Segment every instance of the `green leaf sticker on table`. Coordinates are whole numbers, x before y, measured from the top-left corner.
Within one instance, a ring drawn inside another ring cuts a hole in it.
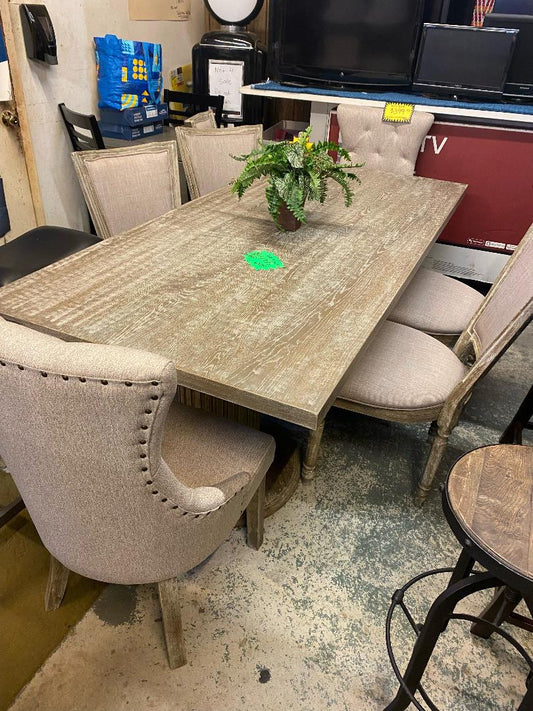
[[[256,270],[267,270],[281,268],[285,266],[280,259],[276,255],[271,252],[263,250],[255,250],[244,255],[244,258],[247,263]]]

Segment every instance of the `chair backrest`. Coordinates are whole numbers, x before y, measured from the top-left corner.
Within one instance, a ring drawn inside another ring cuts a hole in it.
[[[188,127],[177,127],[176,132],[180,154],[183,164],[191,198],[194,199],[207,194],[230,183],[237,178],[243,168],[243,164],[232,157],[250,153],[262,139],[262,126],[260,124],[239,127],[201,130]]]
[[[142,578],[143,561],[164,534],[164,520],[170,512],[153,494],[146,481],[150,474],[166,477],[161,456],[161,444],[165,419],[176,390],[176,370],[173,363],[152,353],[113,346],[65,342],[0,318],[0,452],[18,488],[45,546],[62,563],[76,572],[107,581],[126,582],[137,567]],[[150,570],[151,560],[146,560],[145,570]]]
[[[224,96],[220,95],[207,95],[164,90],[164,102],[169,104],[169,120],[171,124],[182,125],[186,119],[198,113],[211,109],[214,113],[216,123],[216,127],[220,127],[222,119],[222,114],[224,102]]]
[[[131,147],[72,153],[72,158],[88,208],[99,236],[105,238],[121,233],[166,213],[181,204],[177,150],[175,141],[152,143]]]
[[[183,125],[186,126],[201,130],[213,128],[217,128],[216,118],[214,112],[210,109],[196,114],[184,120]]]
[[[414,111],[410,123],[390,123],[382,121],[383,109],[379,108],[344,104],[339,104],[337,112],[343,147],[352,154],[352,160],[365,163],[365,167],[399,174],[412,175],[421,145],[435,119],[431,113]]]
[[[462,355],[468,348],[477,361],[485,357],[498,357],[530,319],[533,313],[533,224],[531,226],[510,258],[458,341],[454,350]]]
[[[78,113],[67,108],[64,103],[59,103],[59,108],[70,139],[73,147],[74,151],[79,151],[104,149],[105,145],[95,116],[82,114]]]

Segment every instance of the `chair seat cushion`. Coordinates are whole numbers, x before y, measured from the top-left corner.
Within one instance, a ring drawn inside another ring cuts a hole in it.
[[[459,335],[465,329],[474,313],[483,300],[483,294],[457,280],[432,270],[422,268],[417,273],[388,318],[392,321],[409,326],[433,335]]]
[[[94,235],[73,229],[53,226],[42,226],[29,231],[0,247],[0,286],[4,286],[18,279],[67,257],[100,241],[100,238]]]
[[[163,459],[182,484],[191,489],[190,498],[187,508],[198,511],[211,510],[220,506],[250,482],[259,470],[265,471],[274,456],[275,442],[271,436],[228,419],[216,416],[198,409],[179,404],[175,401],[171,406],[166,422],[162,445]]]
[[[441,405],[466,373],[466,367],[451,350],[431,336],[407,326],[385,321],[368,347],[354,364],[339,394],[339,398],[379,408],[399,410],[413,410]]]

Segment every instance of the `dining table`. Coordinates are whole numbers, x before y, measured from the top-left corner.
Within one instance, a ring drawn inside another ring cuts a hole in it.
[[[353,203],[346,208],[340,189],[331,183],[325,203],[306,203],[306,222],[297,232],[280,232],[268,213],[263,180],[252,186],[240,200],[226,187],[188,203],[149,222],[83,250],[0,289],[0,314],[9,319],[64,339],[145,349],[169,358],[177,367],[179,401],[259,427],[261,415],[304,428],[310,433],[301,475],[309,481],[314,475],[324,420],[354,362],[369,343],[411,280],[461,200],[466,189],[464,184],[358,168],[361,184],[354,184]],[[278,508],[295,489],[298,479],[292,457],[292,471],[282,485],[272,485]]]

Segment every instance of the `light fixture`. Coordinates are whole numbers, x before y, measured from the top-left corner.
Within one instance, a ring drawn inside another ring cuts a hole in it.
[[[204,0],[205,5],[210,13],[219,24],[226,26],[235,26],[244,27],[258,15],[263,5],[264,0]]]

